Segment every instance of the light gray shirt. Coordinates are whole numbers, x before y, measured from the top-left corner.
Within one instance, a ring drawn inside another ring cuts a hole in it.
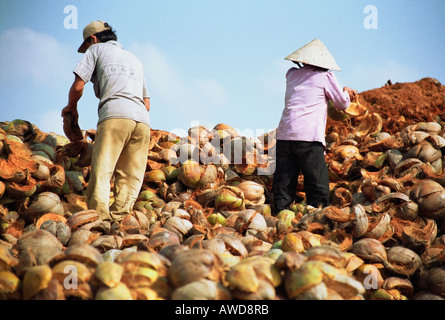
[[[150,118],[143,99],[149,98],[149,94],[146,85],[142,63],[139,60],[135,55],[128,51],[123,49],[122,45],[116,41],[107,41],[109,42],[95,44],[89,47],[73,71],[86,83],[91,80],[94,86],[94,90],[96,95],[100,100],[98,108],[99,123],[107,119],[116,118],[130,119],[150,125]]]

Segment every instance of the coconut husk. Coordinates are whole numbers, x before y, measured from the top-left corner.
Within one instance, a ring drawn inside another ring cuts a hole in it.
[[[67,138],[71,141],[81,141],[84,137],[82,132],[78,124],[77,120],[72,113],[67,113],[63,118],[63,130]]]
[[[3,147],[4,153],[0,159],[0,178],[7,181],[18,182],[22,181],[26,178],[28,174],[32,174],[38,169],[38,165],[32,158],[32,152],[29,147],[25,144],[20,142],[8,139],[3,139]]]
[[[49,213],[42,215],[37,221],[35,225],[39,229],[43,223],[50,220],[58,222],[66,223],[67,221],[67,219],[63,216],[58,214],[52,213]]]

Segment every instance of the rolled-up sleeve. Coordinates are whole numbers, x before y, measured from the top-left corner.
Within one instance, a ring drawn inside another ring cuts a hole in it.
[[[144,100],[146,98],[150,98],[150,97],[147,87],[145,78],[144,76],[143,85],[143,96]]]
[[[327,72],[327,79],[325,87],[325,91],[326,95],[333,103],[335,108],[342,110],[347,109],[350,104],[350,98],[348,93],[341,88],[337,80],[335,75],[331,72]]]
[[[86,52],[76,66],[73,72],[77,75],[86,83],[91,80],[91,78],[95,69],[96,63],[96,59],[92,51],[93,50],[87,50]]]

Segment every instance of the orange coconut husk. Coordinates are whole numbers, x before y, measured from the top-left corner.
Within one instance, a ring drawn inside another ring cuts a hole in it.
[[[37,229],[39,229],[41,225],[45,222],[50,220],[58,222],[66,223],[67,221],[67,219],[63,216],[59,214],[52,213],[49,213],[42,215],[37,221],[35,225]]]

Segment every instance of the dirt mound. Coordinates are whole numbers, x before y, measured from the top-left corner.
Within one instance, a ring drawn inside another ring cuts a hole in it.
[[[408,125],[420,122],[424,122],[435,121],[444,124],[445,120],[445,85],[442,85],[438,80],[431,78],[424,78],[418,81],[410,83],[397,83],[393,84],[389,81],[383,87],[359,93],[359,100],[361,104],[367,107],[369,111],[380,114],[383,120],[383,126],[382,131],[392,134],[401,130]],[[327,133],[338,127],[338,122],[328,119]]]

